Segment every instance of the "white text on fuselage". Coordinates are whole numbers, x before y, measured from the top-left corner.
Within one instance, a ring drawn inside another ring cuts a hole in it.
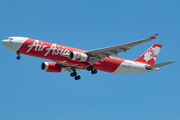
[[[48,45],[44,45],[42,41],[41,42],[39,45],[39,40],[35,40],[33,44],[32,45],[28,45],[29,49],[26,51],[27,53],[33,49],[34,46],[34,51],[43,51],[45,48],[47,52],[43,55],[46,56],[52,51],[52,55],[55,55],[53,54],[57,55],[61,55],[61,56],[65,55],[69,55],[70,51],[67,49],[65,49],[65,47],[60,48],[60,46],[56,44],[52,44],[50,48],[48,48]]]

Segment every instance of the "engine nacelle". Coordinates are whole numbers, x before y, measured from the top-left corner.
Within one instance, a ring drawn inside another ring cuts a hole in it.
[[[61,72],[62,70],[62,68],[54,63],[48,62],[43,62],[41,65],[41,69],[47,72]]]
[[[71,55],[69,56],[71,60],[83,62],[87,62],[91,59],[90,58],[89,56],[85,54],[80,52],[73,51],[69,54]]]

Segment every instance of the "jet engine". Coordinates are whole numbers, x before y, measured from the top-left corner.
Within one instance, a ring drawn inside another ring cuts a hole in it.
[[[41,65],[41,69],[47,72],[61,72],[62,70],[62,68],[54,63],[48,62],[43,62]]]
[[[72,51],[70,54],[69,58],[72,60],[77,61],[83,62],[87,62],[91,59],[90,58],[89,56],[85,54],[80,52]]]

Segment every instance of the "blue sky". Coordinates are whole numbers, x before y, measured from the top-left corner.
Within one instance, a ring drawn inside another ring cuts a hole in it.
[[[132,48],[126,53],[120,53],[120,57],[132,60],[137,58],[153,44],[156,43],[162,44],[163,46],[156,62],[159,63],[173,60],[177,62],[161,68],[160,71],[136,74],[114,74],[98,71],[98,74],[92,75],[88,72],[84,70],[78,71],[82,78],[79,82],[70,77],[69,72],[55,73],[48,73],[41,70],[41,63],[49,60],[23,55],[21,60],[16,60],[16,53],[8,49],[0,43],[1,62],[0,77],[0,119],[3,120],[59,120],[97,120],[101,119],[106,120],[157,120],[161,119],[166,120],[180,120],[180,95],[179,62],[180,58],[179,54],[180,48],[179,49],[180,15],[180,0],[151,0],[147,1],[141,0],[128,0],[124,1],[120,0],[93,0],[89,1],[79,0],[46,0],[42,1],[32,0],[28,1],[20,0],[13,1],[9,0],[0,0],[0,21],[1,40],[11,36],[23,36],[73,47],[88,50],[100,48],[125,43],[149,37],[159,32],[157,39]]]

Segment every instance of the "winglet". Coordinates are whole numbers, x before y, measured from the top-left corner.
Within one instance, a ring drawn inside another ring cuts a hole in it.
[[[159,34],[157,34],[154,35],[149,38],[155,39],[158,35]]]

